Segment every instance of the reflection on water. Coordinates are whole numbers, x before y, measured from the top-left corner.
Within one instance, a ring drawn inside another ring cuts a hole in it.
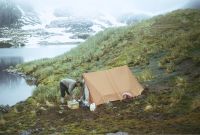
[[[10,74],[6,72],[0,71],[0,104],[7,105],[5,104],[12,105],[13,105],[18,102],[24,100],[28,97],[31,96],[34,86],[30,86],[26,84],[26,82],[22,77],[12,74]]]
[[[10,74],[6,72],[2,71],[4,69],[10,66],[13,66],[17,64],[23,63],[24,60],[23,57],[19,56],[14,57],[14,56],[9,57],[7,56],[2,56],[4,57],[0,57],[0,104],[7,105],[5,104],[12,105],[13,105],[18,102],[24,100],[32,94],[32,91],[34,87],[35,86],[31,86],[27,85],[26,81],[21,77],[15,74]]]
[[[64,53],[68,51],[72,48],[76,47],[76,45],[72,45],[68,46],[60,46],[52,47],[54,46],[49,47],[29,48],[16,48],[0,49],[0,104],[7,105],[13,105],[20,101],[24,101],[27,97],[31,96],[33,90],[35,86],[32,86],[28,85],[24,78],[14,74],[10,74],[6,72],[3,72],[3,68],[4,69],[10,66],[14,66],[14,65],[29,61],[38,59],[43,58],[51,58]]]
[[[0,57],[0,70],[4,69],[10,66],[14,66],[18,64],[23,63],[24,60],[23,57],[17,57],[11,56],[13,57],[4,56],[2,57]]]

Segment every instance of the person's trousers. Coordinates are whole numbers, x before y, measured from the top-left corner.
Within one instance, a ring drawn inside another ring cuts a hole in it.
[[[60,89],[61,97],[65,97],[66,92],[69,96],[70,94],[68,91],[68,87],[66,86],[61,82],[60,83]]]

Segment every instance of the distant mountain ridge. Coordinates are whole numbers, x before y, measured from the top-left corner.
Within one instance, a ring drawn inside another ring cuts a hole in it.
[[[20,15],[14,20],[10,23],[6,23],[8,27],[15,26],[11,28],[5,30],[5,25],[0,26],[0,30],[2,34],[0,38],[0,47],[13,47],[32,46],[32,44],[43,45],[69,44],[74,43],[79,43],[85,41],[89,37],[96,34],[97,32],[105,30],[106,28],[123,26],[128,25],[135,24],[140,21],[148,18],[147,16],[143,15],[129,14],[125,14],[120,17],[115,17],[111,15],[107,14],[98,14],[94,16],[78,16],[68,11],[68,9],[63,9],[47,10],[49,9],[38,10],[38,11],[26,3],[15,3],[10,0],[10,5],[18,12],[8,11],[14,13]],[[5,6],[5,3],[1,3],[0,5]],[[9,8],[4,10],[6,13]]]

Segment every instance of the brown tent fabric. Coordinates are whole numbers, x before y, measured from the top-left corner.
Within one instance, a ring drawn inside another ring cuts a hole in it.
[[[123,98],[123,96],[122,96],[124,92],[128,92],[132,94],[133,96],[134,97],[140,95],[143,90],[143,87],[141,86],[128,67],[129,66],[120,66],[122,67],[117,67],[112,69],[101,71],[88,73],[84,73],[83,76],[86,84],[89,90],[90,96],[90,101],[91,103],[95,103],[97,105],[105,103],[111,101],[122,100]]]

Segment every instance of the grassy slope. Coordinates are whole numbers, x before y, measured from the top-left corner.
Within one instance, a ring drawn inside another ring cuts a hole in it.
[[[200,44],[200,10],[178,10],[168,14],[158,16],[133,26],[110,29],[99,33],[68,53],[62,55],[53,59],[45,59],[32,62],[17,66],[18,70],[24,72],[37,78],[38,87],[35,91],[32,98],[29,98],[25,103],[16,105],[11,112],[2,117],[2,125],[0,129],[9,133],[16,133],[23,129],[28,130],[33,129],[32,133],[51,133],[56,132],[61,133],[101,133],[121,131],[126,131],[132,133],[200,133],[200,90],[199,78]],[[111,105],[103,105],[99,107],[96,112],[91,113],[86,110],[65,110],[63,115],[57,112],[61,109],[57,106],[59,99],[59,81],[65,77],[79,78],[84,71],[95,71],[120,66],[127,64],[146,89],[142,96],[138,99],[126,102],[116,102]],[[50,108],[46,101],[52,102],[55,106]],[[42,106],[48,109],[45,111],[40,107]],[[37,128],[41,129],[38,132],[33,130]]]

